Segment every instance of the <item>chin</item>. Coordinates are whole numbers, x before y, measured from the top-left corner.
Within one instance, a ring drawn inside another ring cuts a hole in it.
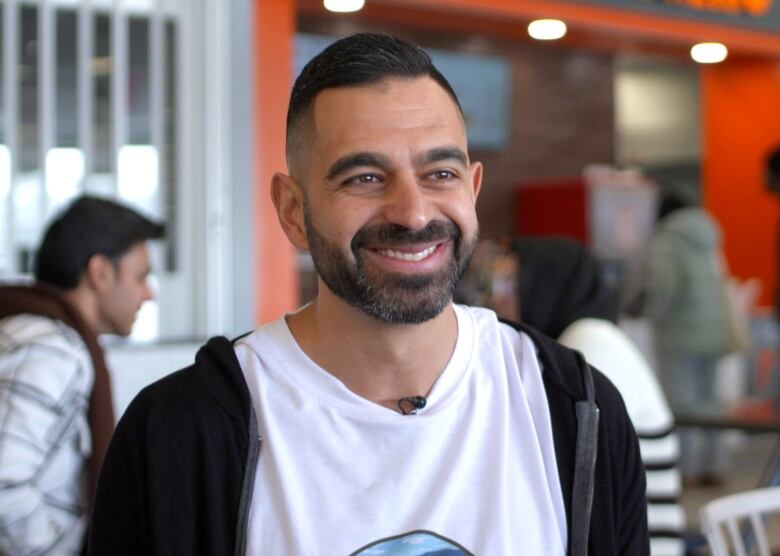
[[[127,337],[131,335],[132,329],[132,323],[128,326],[119,326],[115,327],[112,333],[118,336]]]

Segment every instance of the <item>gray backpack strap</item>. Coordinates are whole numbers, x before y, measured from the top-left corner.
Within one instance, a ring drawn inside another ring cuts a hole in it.
[[[591,513],[593,500],[598,441],[599,409],[595,402],[595,391],[591,370],[582,355],[578,353],[578,361],[582,375],[586,398],[575,403],[575,408],[577,423],[577,434],[575,452],[575,460],[574,481],[572,495],[570,556],[587,556]]]

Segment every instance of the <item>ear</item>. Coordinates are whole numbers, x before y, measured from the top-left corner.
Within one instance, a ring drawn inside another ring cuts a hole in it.
[[[277,173],[272,177],[271,192],[272,198],[280,224],[288,238],[298,249],[308,250],[308,243],[304,221],[304,193],[302,187],[288,175]]]
[[[472,188],[474,196],[475,202],[477,198],[481,189],[483,173],[483,167],[481,162],[473,162],[470,167],[470,175],[472,184]]]
[[[91,257],[88,262],[85,269],[83,278],[90,289],[99,292],[105,291],[115,280],[115,274],[116,270],[112,261],[102,254],[96,254]]]

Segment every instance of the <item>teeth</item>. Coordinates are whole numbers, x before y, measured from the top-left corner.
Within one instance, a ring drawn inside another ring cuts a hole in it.
[[[414,261],[412,262],[420,261],[426,258],[434,252],[436,248],[435,245],[417,253],[402,252],[397,250],[383,249],[378,249],[377,252],[382,255],[388,257],[406,261]]]

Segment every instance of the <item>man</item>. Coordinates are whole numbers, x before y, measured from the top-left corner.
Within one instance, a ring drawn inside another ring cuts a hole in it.
[[[492,312],[451,304],[452,291],[467,265],[477,237],[475,202],[481,184],[482,166],[468,159],[464,120],[454,92],[421,49],[387,35],[360,34],[336,42],[309,63],[294,84],[288,116],[287,148],[289,175],[276,174],[271,191],[281,225],[295,246],[310,250],[320,279],[318,296],[311,304],[232,343],[223,338],[212,339],[198,354],[195,365],[163,379],[140,394],[120,422],[102,471],[92,526],[92,554],[405,554],[565,554],[568,545],[574,554],[646,554],[648,546],[643,474],[636,439],[619,395],[602,375],[589,373],[575,354],[536,334],[500,324]],[[602,417],[588,397],[594,383]]]
[[[145,241],[163,236],[163,226],[111,201],[85,196],[76,200],[48,227],[37,255],[34,286],[0,287],[0,554],[75,554],[83,550],[89,509],[101,462],[114,424],[108,375],[96,335],[106,333],[128,336],[140,305],[153,296],[147,282],[150,264]]]

